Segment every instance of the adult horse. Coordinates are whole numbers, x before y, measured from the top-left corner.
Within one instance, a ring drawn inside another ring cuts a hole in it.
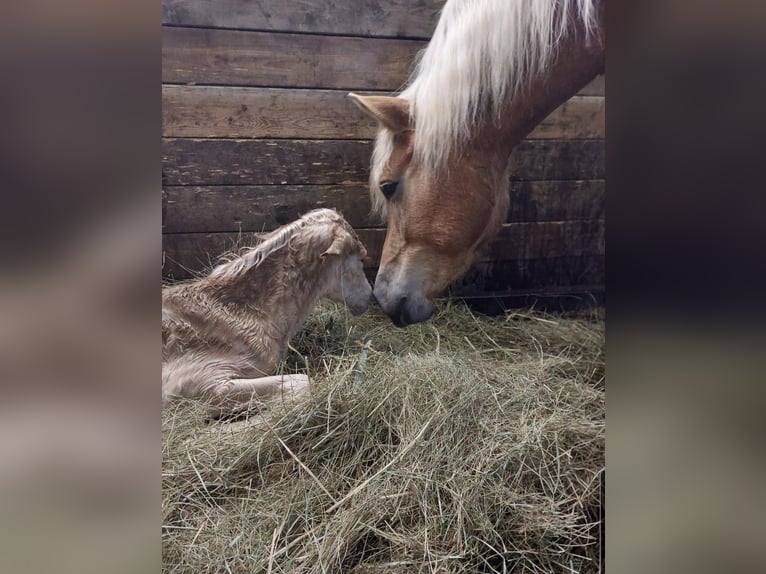
[[[604,30],[604,0],[447,0],[432,38],[422,54],[409,85],[397,97],[349,95],[363,110],[378,121],[379,131],[373,152],[370,179],[373,210],[387,219],[387,232],[373,294],[384,311],[398,327],[427,320],[433,312],[433,298],[464,273],[476,259],[478,251],[498,233],[508,209],[509,158],[512,150],[536,125],[605,69]]]

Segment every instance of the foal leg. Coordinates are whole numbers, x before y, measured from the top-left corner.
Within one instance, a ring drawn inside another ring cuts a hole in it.
[[[217,385],[213,389],[209,400],[211,405],[209,412],[210,417],[219,417],[225,414],[233,414],[263,399],[293,399],[308,393],[310,385],[308,376],[303,374],[288,374],[248,379],[233,379]]]

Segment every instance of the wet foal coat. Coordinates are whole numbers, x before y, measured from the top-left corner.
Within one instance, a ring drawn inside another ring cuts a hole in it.
[[[297,332],[316,303],[325,298],[345,303],[354,314],[366,311],[373,290],[363,272],[362,261],[367,252],[349,225],[336,211],[319,208],[267,235],[261,243],[241,256],[220,265],[203,279],[163,289],[162,324],[163,376],[162,386],[163,404],[175,398],[201,398],[210,402],[212,416],[234,411],[254,400],[283,392],[298,393],[308,390],[308,378],[304,375],[274,376],[278,363],[286,351],[289,339]]]

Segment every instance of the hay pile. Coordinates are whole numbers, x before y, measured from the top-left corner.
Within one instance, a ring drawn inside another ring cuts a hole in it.
[[[182,404],[163,413],[163,563],[165,572],[364,573],[455,572],[597,572],[599,551],[599,475],[604,463],[603,320],[593,316],[576,319],[525,313],[496,318],[476,317],[461,304],[443,304],[430,322],[400,330],[375,310],[355,319],[334,305],[315,311],[285,362],[285,371],[308,371],[313,381],[312,396],[299,404],[278,404],[242,423],[206,422],[200,405]]]

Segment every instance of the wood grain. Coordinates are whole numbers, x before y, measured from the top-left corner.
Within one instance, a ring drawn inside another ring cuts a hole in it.
[[[369,227],[377,223],[370,217],[370,203],[367,187],[361,184],[345,185],[299,185],[184,187],[168,187],[163,190],[163,233],[255,231],[272,230],[279,226],[293,221],[312,209],[326,207],[338,209],[353,227]]]
[[[163,233],[257,231],[270,230],[296,219],[309,210],[319,207],[331,207],[339,210],[353,227],[361,228],[374,226],[380,223],[369,215],[370,205],[367,187],[361,184],[346,185],[266,186],[172,186],[163,189]],[[506,222],[589,220],[604,218],[605,181],[601,180],[566,180],[562,181],[515,181],[510,184],[511,201]]]
[[[195,86],[166,86],[162,89],[163,137],[215,138],[289,138],[312,139],[373,139],[377,132],[377,124],[357,108],[344,91]],[[598,139],[604,137],[604,97],[575,96],[554,111],[536,127],[527,139]]]
[[[579,91],[577,95],[592,96],[605,96],[605,75],[602,74],[597,76],[590,82]]]
[[[425,46],[425,42],[399,39],[381,39],[357,38],[182,28],[163,28],[162,67],[162,81],[168,83],[192,83],[222,85],[308,87],[354,90],[398,90],[406,80],[417,52]]]
[[[562,257],[603,256],[605,228],[604,221],[592,221],[511,223],[505,224],[486,252],[481,256],[480,261],[517,261]],[[193,272],[201,272],[213,265],[220,255],[237,248],[255,244],[254,233],[180,233],[163,235],[163,275],[178,279]],[[385,238],[386,230],[381,228],[367,228],[355,230],[369,252],[364,266],[371,269],[377,267]]]
[[[602,180],[555,180],[551,181],[512,181],[510,187],[510,204],[506,222],[586,220],[604,219],[605,215],[606,182]]]
[[[265,140],[164,138],[163,143],[163,186],[176,185],[266,185],[367,184],[372,142],[353,140]],[[604,140],[525,140],[512,152],[511,180],[546,180],[605,179]]]
[[[324,88],[330,89],[395,92],[402,88],[412,71],[417,53],[427,45],[426,41],[403,39],[360,38],[212,29],[162,27],[162,82],[172,84],[193,84],[237,86]],[[598,76],[580,91],[579,95],[604,96],[604,76]]]
[[[527,260],[497,260],[476,262],[467,273],[447,290],[445,296],[470,298],[503,297],[509,295],[531,295],[552,296],[570,294],[599,293],[605,291],[605,262],[603,256],[581,256],[579,257],[558,257]],[[534,301],[519,302],[526,307]]]
[[[445,0],[350,0],[338,0],[330,2],[320,2],[310,0],[162,0],[162,24],[174,25],[303,32],[369,36],[430,37],[438,19],[438,13]]]

